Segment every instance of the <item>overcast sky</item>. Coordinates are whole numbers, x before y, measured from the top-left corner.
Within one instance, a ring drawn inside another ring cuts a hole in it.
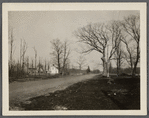
[[[79,55],[75,50],[78,48],[79,51],[80,49],[80,44],[76,43],[78,39],[74,38],[73,32],[79,28],[85,26],[89,23],[105,22],[113,20],[121,20],[125,17],[131,14],[138,14],[138,12],[136,11],[41,11],[43,12],[35,11],[36,12],[32,11],[31,12],[25,11],[12,11],[10,12],[9,13],[9,31],[12,27],[13,29],[13,33],[15,41],[15,44],[16,48],[14,56],[15,60],[19,59],[20,41],[20,39],[24,39],[27,43],[28,44],[28,48],[25,56],[29,56],[30,58],[34,58],[34,51],[33,49],[34,45],[37,50],[38,56],[42,57],[42,59],[47,59],[47,60],[51,59],[50,53],[51,51],[51,46],[50,41],[54,39],[58,38],[62,41],[67,40],[70,42],[72,52],[71,55],[71,64],[75,65],[75,63]],[[93,52],[85,56],[87,60],[87,65],[89,65],[91,69],[93,69],[97,68],[97,63],[101,63],[100,57],[101,55],[97,52]]]

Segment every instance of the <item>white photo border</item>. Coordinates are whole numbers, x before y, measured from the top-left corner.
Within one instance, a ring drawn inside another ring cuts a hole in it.
[[[2,6],[2,66],[2,114],[5,116],[35,116],[40,115],[45,116],[49,115],[51,116],[62,115],[60,116],[67,115],[147,115],[147,20],[147,4],[144,2],[136,2],[130,3],[131,2],[127,3],[3,3]],[[140,62],[140,75],[141,73],[140,80],[141,81],[140,90],[141,94],[140,95],[141,101],[140,110],[82,110],[76,111],[78,110],[64,111],[9,111],[9,91],[8,70],[8,11],[62,11],[86,11],[93,10],[91,11],[104,10],[139,10],[140,12],[140,28],[141,34],[140,47],[141,51]]]

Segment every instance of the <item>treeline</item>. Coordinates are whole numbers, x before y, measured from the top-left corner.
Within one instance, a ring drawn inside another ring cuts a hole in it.
[[[130,68],[130,72],[134,77],[137,72],[137,66],[140,60],[140,16],[138,15],[132,15],[125,18],[121,21],[111,21],[107,23],[91,23],[75,31],[75,36],[80,40],[78,41],[85,44],[89,47],[81,53],[87,53],[92,51],[96,51],[103,55],[99,61],[100,62],[102,62],[103,68],[103,75],[107,77],[110,71],[110,64],[113,59],[116,63],[116,71],[118,76],[121,72],[123,64],[127,63]],[[58,74],[64,75],[68,73],[71,68],[70,65],[71,60],[70,59],[70,52],[71,54],[70,43],[67,41],[62,41],[59,39],[55,39],[51,41],[51,45],[48,47],[52,48],[52,54],[51,52],[49,56],[53,59],[51,60],[46,60],[42,61],[35,47],[33,47],[34,53],[34,58],[30,58],[26,53],[28,46],[27,42],[23,39],[20,40],[20,48],[16,48],[20,50],[20,56],[18,60],[16,61],[13,56],[14,56],[15,51],[16,47],[14,44],[15,40],[13,34],[13,29],[9,30],[9,49],[10,53],[9,58],[9,76],[12,77],[19,77],[28,75],[29,68],[32,68],[32,70],[36,69],[35,74],[35,76],[38,72],[40,75],[40,71],[44,70],[49,69],[49,66],[53,64],[58,70]],[[76,62],[72,62],[77,64],[81,71],[83,67],[88,66],[85,62],[86,60],[82,54],[80,56]],[[36,59],[39,58],[38,60]]]
[[[107,23],[91,23],[84,27],[80,28],[74,33],[75,35],[79,40],[79,42],[81,42],[87,45],[88,47],[82,52],[87,53],[94,51],[96,51],[102,54],[101,60],[98,61],[102,61],[103,69],[103,76],[109,76],[109,70],[110,64],[112,60],[115,60],[117,68],[117,75],[121,74],[120,73],[121,68],[123,65],[125,61],[131,69],[130,72],[133,75],[131,76],[135,76],[136,72],[137,66],[140,60],[140,16],[138,15],[131,15],[129,16],[124,18],[123,20],[119,21],[110,21]]]
[[[119,75],[126,74],[132,75],[131,74],[131,68],[121,68],[119,71]],[[117,74],[117,68],[113,68],[109,69],[109,72],[112,74]],[[136,70],[136,74],[139,75],[140,73],[140,67],[137,67]]]
[[[49,56],[51,57],[51,60],[41,59],[40,54],[39,56],[36,47],[31,48],[34,50],[34,58],[29,58],[31,57],[27,56],[26,52],[28,48],[28,45],[25,40],[21,39],[20,46],[20,57],[17,62],[13,57],[15,51],[14,48],[14,41],[15,41],[13,37],[14,37],[12,32],[11,31],[10,44],[10,50],[9,69],[9,77],[12,79],[16,78],[31,77],[36,77],[44,75],[48,76],[51,74],[47,72],[49,71],[51,66],[54,66],[57,70],[58,68],[58,73],[55,74],[64,75],[69,75],[72,71],[73,65],[71,68],[70,59],[70,52],[71,54],[70,44],[67,40],[63,41],[62,41],[59,39],[53,39],[51,42],[51,43],[50,47],[52,51]],[[86,66],[86,61],[83,55],[81,53],[79,57],[74,63],[76,63],[77,64],[79,69],[76,68],[75,67],[73,72],[77,71],[77,73],[81,73],[82,72],[82,68]],[[90,72],[90,68],[88,67],[87,69],[87,66],[85,71],[86,73]]]

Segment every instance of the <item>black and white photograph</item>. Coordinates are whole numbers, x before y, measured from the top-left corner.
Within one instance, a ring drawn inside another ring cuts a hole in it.
[[[136,114],[141,115],[145,115],[147,111],[146,100],[147,100],[146,91],[147,82],[146,63],[146,44],[146,3],[100,3],[94,4],[84,3],[51,3],[45,4],[35,3],[31,4],[27,3],[5,3],[3,6],[3,84],[3,114],[6,115],[44,115],[43,110],[47,116],[52,114],[57,115],[67,114],[72,115],[100,115],[118,115],[132,115]]]

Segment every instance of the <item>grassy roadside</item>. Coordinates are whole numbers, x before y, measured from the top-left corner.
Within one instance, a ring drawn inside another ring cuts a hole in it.
[[[114,110],[135,109],[140,109],[140,79],[138,78],[133,78],[123,77],[119,78],[113,77],[115,81],[111,84],[108,84],[108,79],[100,77],[102,76],[97,76],[93,78],[93,79],[77,83],[65,89],[66,90],[57,91],[53,93],[49,93],[48,95],[32,98],[27,101],[23,103],[21,103],[21,108],[25,110]]]

